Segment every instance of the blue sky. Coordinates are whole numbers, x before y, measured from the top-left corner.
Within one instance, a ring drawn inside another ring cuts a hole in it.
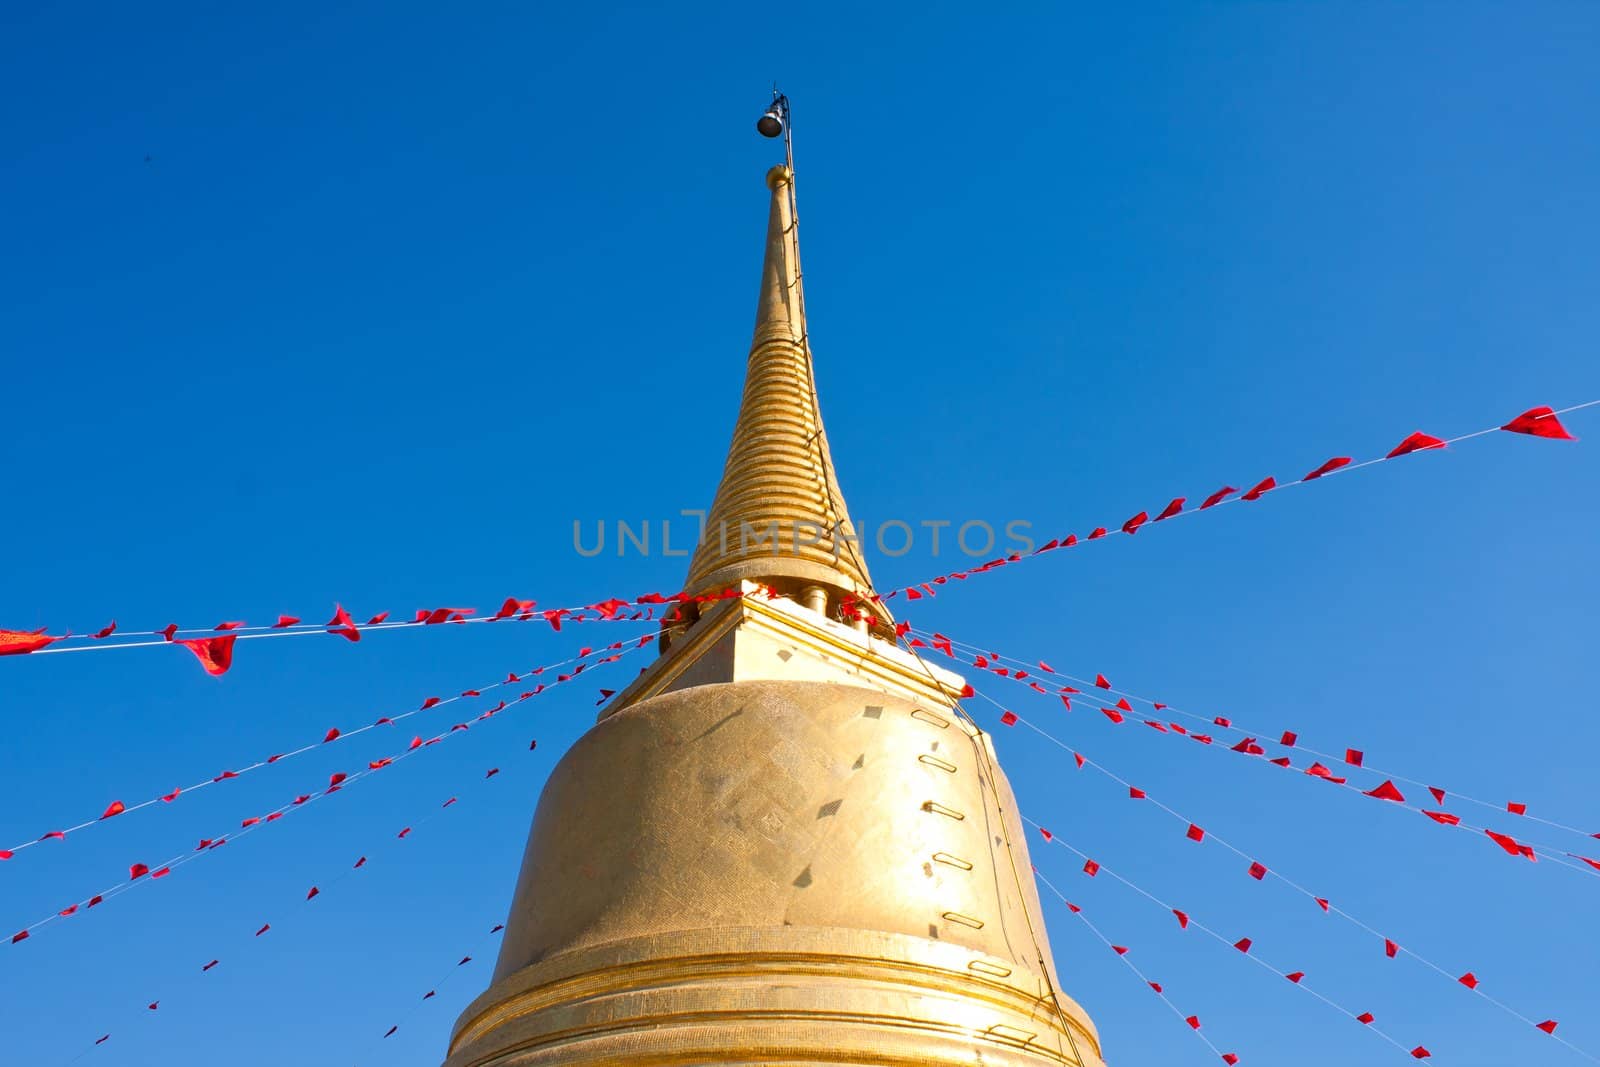
[[[337,5],[8,8],[0,17],[0,244],[0,401],[10,441],[0,539],[0,627],[156,626],[454,604],[491,607],[511,592],[554,605],[677,585],[683,561],[573,552],[572,521],[660,518],[710,502],[739,396],[774,152],[751,128],[774,78],[794,98],[809,309],[829,438],[858,519],[1029,521],[1048,537],[1270,474],[1295,477],[1332,454],[1378,455],[1415,428],[1446,436],[1600,395],[1596,282],[1600,12],[1588,5],[1200,3],[1097,12],[1024,4],[1003,18],[958,6],[719,8]],[[1593,783],[1599,419],[1573,416],[1578,446],[1500,435],[986,576],[918,606],[915,622],[1193,708],[1290,729],[1327,751],[1362,746],[1375,763],[1600,830]],[[454,1013],[481,988],[543,774],[592,718],[593,687],[578,687],[493,722],[2,955],[6,1062],[53,1065],[112,1031],[85,1063],[283,1063],[436,1064]],[[250,642],[220,681],[170,649],[0,661],[0,845],[372,717],[565,655],[589,637],[532,627],[449,627],[371,637]],[[1400,940],[1594,1050],[1595,882],[1295,776],[1018,700],[1017,709]],[[1024,811],[1151,890],[1320,980],[1320,988],[1448,1063],[1576,1064],[1580,1058],[1408,960],[1395,960],[1216,849],[1194,849],[1160,816],[1019,730],[996,739]],[[1245,1064],[1378,1062],[1406,1057],[1109,882],[1034,844],[1036,862]],[[0,866],[0,926],[33,920],[147,857],[174,852],[385,750],[363,737]],[[1215,1062],[1068,914],[1046,905],[1062,985],[1094,1015],[1115,1064]],[[923,545],[898,560],[867,550],[880,587],[959,566]],[[482,958],[420,1002],[465,952]]]

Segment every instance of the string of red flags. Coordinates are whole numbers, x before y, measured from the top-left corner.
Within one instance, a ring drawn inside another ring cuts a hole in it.
[[[1056,696],[1070,712],[1075,698],[1092,706],[1116,696],[1113,706],[1100,706],[1101,714],[1114,725],[1139,720],[1158,733],[1250,757],[1261,758],[1283,769],[1296,770],[1371,799],[1391,803],[1426,816],[1435,824],[1481,834],[1509,856],[1533,860],[1541,856],[1575,870],[1600,874],[1600,862],[1555,846],[1539,844],[1467,822],[1445,809],[1449,800],[1458,800],[1589,838],[1600,838],[1578,827],[1530,814],[1525,802],[1492,803],[1455,790],[1422,785],[1419,780],[1371,765],[1363,750],[1348,746],[1340,756],[1306,746],[1296,731],[1271,732],[1255,730],[1228,717],[1202,715],[1113,687],[1103,674],[1093,682],[1055,669],[1043,660],[1037,661],[1039,674],[1029,670],[1036,662],[1004,655],[934,632],[924,631],[903,623],[911,648],[930,648],[960,663],[972,654],[971,665],[1048,697]],[[1438,808],[1411,803],[1396,781],[1428,791]],[[1267,758],[1267,744],[1312,757],[1308,764],[1298,768],[1287,755]],[[1155,719],[1136,712],[1131,700],[1147,706]],[[1178,717],[1200,725],[1199,731],[1175,721]],[[1364,789],[1357,776],[1377,783]]]
[[[1225,1064],[1234,1067],[1242,1061],[1236,1053],[1223,1051],[1203,1032],[1200,1018],[1193,1014],[1186,1015],[1169,997],[1163,983],[1151,979],[1130,957],[1130,951],[1127,947],[1113,942],[1088,917],[1080,906],[1071,902],[1036,866],[1032,872],[1068,910],[1075,917],[1138,978],[1143,985],[1161,999],[1177,1018]]]
[[[341,605],[336,605],[333,617],[326,624],[307,624],[295,616],[282,615],[276,624],[252,626],[240,621],[225,621],[210,629],[180,629],[175,623],[156,631],[118,632],[115,622],[92,634],[49,635],[43,630],[27,632],[0,629],[0,655],[47,655],[75,652],[171,646],[188,650],[208,674],[219,677],[233,666],[236,641],[333,634],[351,642],[360,642],[363,634],[452,624],[463,625],[504,622],[546,622],[558,633],[566,623],[656,621],[658,605],[675,605],[680,600],[726,599],[744,593],[732,589],[722,596],[689,597],[679,593],[670,598],[648,593],[633,601],[614,599],[580,607],[535,610],[535,601],[509,598],[494,615],[481,615],[473,608],[419,609],[412,620],[392,619],[386,610],[360,623]],[[186,638],[184,634],[208,635]]]
[[[237,640],[319,633],[333,634],[355,643],[372,630],[503,621],[544,621],[559,631],[563,623],[650,619],[658,607],[691,602],[704,603],[744,596],[742,590],[731,588],[715,593],[647,593],[628,598],[616,597],[571,607],[539,609],[536,600],[507,597],[493,615],[481,615],[475,607],[434,607],[418,609],[411,620],[394,619],[386,609],[361,622],[341,605],[336,605],[333,617],[323,624],[307,623],[302,616],[281,614],[275,623],[251,625],[243,621],[224,621],[209,629],[184,629],[173,623],[157,630],[122,631],[114,621],[95,630],[50,634],[47,628],[31,631],[0,628],[0,656],[155,646],[165,644],[181,645],[193,653],[207,672],[220,675],[230,669]],[[1186,509],[1189,497],[1174,497],[1151,518],[1143,511],[1113,527],[1130,536],[1145,527],[1233,503],[1256,501],[1268,493],[1389,462],[1417,452],[1435,450],[1501,431],[1554,440],[1575,440],[1558,417],[1599,405],[1598,399],[1554,410],[1547,406],[1531,408],[1506,423],[1445,439],[1417,431],[1406,437],[1384,455],[1359,462],[1343,456],[1332,457],[1300,477],[1280,482],[1274,477],[1261,478],[1243,492],[1229,484],[1209,493],[1196,508]],[[911,601],[935,594],[935,587],[1029,559],[1013,553],[973,568],[943,575],[870,597],[873,602],[889,601],[902,593]],[[1074,533],[1052,540],[1030,553],[1030,557],[1108,537],[1108,527],[1097,527],[1080,540]],[[845,602],[846,617],[861,617],[852,599]]]
[[[136,862],[130,865],[127,877],[110,887],[23,927],[9,939],[12,946],[27,940],[40,928],[98,906],[125,892],[167,877],[180,868],[304,808],[317,801],[349,788],[362,780],[444,740],[470,729],[470,724],[458,723],[430,737],[416,736],[402,749],[388,756],[367,762],[367,768],[331,774],[326,786],[300,795],[263,815],[246,819],[240,827],[201,839],[195,849],[175,856],[159,864]],[[610,662],[636,650],[636,646],[606,659]],[[320,890],[313,885],[307,899],[313,899]],[[576,675],[569,675],[567,681],[575,681]]]
[[[297,747],[265,756],[131,804],[113,799],[98,817],[92,817],[60,829],[54,829],[37,838],[0,849],[0,861],[11,860],[24,851],[50,841],[58,841],[121,816],[177,802],[204,789],[283,762],[330,744],[346,741],[382,727],[395,727],[412,717],[461,702],[498,699],[498,705],[476,715],[477,720],[489,718],[513,704],[534,698],[552,685],[561,684],[656,640],[654,630],[596,648],[584,646],[567,658],[520,671],[447,696],[430,695],[408,709],[388,712],[369,723],[328,728],[317,740],[307,740]],[[498,690],[508,693],[525,685],[529,687],[508,700],[492,696]]]
[[[1283,969],[1268,962],[1255,948],[1254,940],[1247,936],[1236,939],[1222,934],[1202,921],[1193,913],[1162,900],[1109,867],[1095,860],[1056,834],[1023,815],[1023,821],[1038,831],[1047,842],[1065,848],[1083,862],[1085,874],[1093,878],[1103,874],[1127,887],[1173,916],[1180,931],[1195,930],[1242,955],[1266,971],[1289,981],[1299,989],[1352,1020],[1401,1051],[1417,1059],[1427,1059],[1432,1055],[1425,1044],[1406,1045],[1376,1024],[1376,1016],[1370,1011],[1354,1011],[1338,1003],[1312,986],[1303,971]],[[1041,881],[1050,886],[1044,875],[1039,875]],[[1049,886],[1059,896],[1059,891]]]
[[[1026,555],[1017,552],[988,561],[981,565],[953,572],[870,596],[871,602],[888,602],[902,595],[909,601],[937,595],[938,587],[1015,564],[1052,551],[1082,546],[1109,537],[1114,530],[1133,537],[1143,528],[1180,518],[1204,513],[1227,504],[1258,501],[1268,494],[1383,464],[1420,452],[1437,450],[1487,435],[1504,432],[1554,440],[1576,440],[1561,422],[1559,416],[1600,405],[1598,399],[1554,410],[1547,406],[1533,407],[1505,423],[1444,439],[1417,430],[1404,438],[1383,455],[1357,462],[1345,455],[1328,458],[1300,477],[1279,480],[1274,476],[1240,482],[1247,490],[1228,483],[1202,496],[1177,496],[1158,509],[1154,519],[1144,510],[1123,521],[1096,527],[1080,538],[1075,532],[1054,538]],[[846,618],[860,612],[852,606],[858,601],[845,601]],[[1188,506],[1192,499],[1202,500],[1196,507]]]
[[[463,956],[429,986],[427,990],[401,1016],[399,1021],[391,1024],[381,1036],[374,1041],[375,1046],[395,1035],[427,1002],[436,998],[449,981],[477,958],[486,955],[486,949],[505,929],[504,922],[493,925],[484,939]]]
[[[1072,755],[1077,769],[1090,768],[1118,785],[1135,802],[1149,804],[1183,826],[1186,839],[1196,843],[1211,842],[1234,854],[1240,860],[1244,874],[1257,881],[1265,881],[1268,877],[1313,902],[1322,913],[1335,916],[1362,931],[1380,945],[1386,958],[1394,959],[1403,954],[1450,982],[1465,988],[1505,1013],[1525,1024],[1539,1029],[1593,1062],[1600,1063],[1600,1059],[1556,1034],[1554,1020],[1532,1018],[1487,993],[1473,970],[1449,970],[1389,934],[1385,934],[1324,896],[1318,894],[1206,827],[1166,804],[1151,794],[1024,717],[1012,713],[1016,721]],[[973,693],[1003,713],[1009,710],[982,691],[976,689]],[[1085,873],[1092,875],[1105,868],[1096,861],[1086,857]]]
[[[368,868],[369,856],[379,856],[380,850],[375,849],[361,854],[354,863],[345,867],[337,875],[321,879],[308,890],[299,902],[303,904],[316,900],[336,890],[338,886],[357,872]],[[442,814],[456,802],[457,798],[453,796],[448,801],[434,807],[430,813],[414,821],[414,828],[421,828]],[[259,944],[261,938],[275,930],[272,922],[262,922],[245,942],[253,948]],[[148,1002],[137,1014],[148,1015],[158,1011],[163,1001],[169,1001],[168,995],[164,995]],[[196,974],[208,974],[222,963],[222,957],[216,957],[201,965]],[[488,781],[499,773],[499,768],[494,768],[492,772],[479,779],[479,783]],[[112,1035],[105,1032],[94,1044],[105,1044]],[[504,930],[503,924],[494,924],[490,937]],[[470,962],[471,956],[462,959],[462,964]],[[248,928],[255,926],[253,921],[244,925]],[[427,997],[435,995],[431,991]]]

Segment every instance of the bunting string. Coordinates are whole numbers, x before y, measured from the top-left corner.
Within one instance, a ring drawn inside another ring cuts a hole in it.
[[[553,684],[564,682],[588,669],[611,661],[611,655],[603,655],[590,663],[589,658],[597,651],[603,654],[620,653],[630,641],[636,650],[654,640],[654,631],[612,643],[599,650],[584,647],[574,656],[517,673],[509,672],[505,678],[464,690],[453,696],[428,696],[416,708],[383,716],[366,725],[329,728],[320,739],[219,774],[130,805],[120,800],[112,800],[101,815],[0,850],[0,861],[10,860],[26,850],[50,840],[66,840],[68,836],[145,809],[176,802],[210,786],[235,779],[265,767],[283,762],[330,744],[346,741],[384,726],[392,726],[418,715],[462,701],[480,698],[499,689],[507,689],[568,666],[577,665],[570,675],[558,674]],[[541,681],[509,703],[520,703],[540,694],[548,685]],[[501,700],[499,706],[478,716],[486,718],[507,707],[509,702]]]
[[[635,602],[613,600],[583,607],[533,611],[534,601],[511,598],[493,616],[478,616],[473,608],[419,609],[413,621],[390,620],[387,610],[371,617],[366,623],[358,623],[342,605],[336,605],[334,617],[322,625],[307,625],[294,616],[281,616],[278,623],[268,626],[250,626],[243,622],[226,621],[210,629],[181,629],[174,623],[162,630],[127,633],[124,640],[105,640],[117,632],[115,622],[95,634],[50,636],[43,630],[30,632],[0,629],[0,655],[52,655],[76,652],[173,646],[189,650],[209,674],[219,676],[231,669],[236,641],[331,634],[357,644],[365,633],[422,628],[447,624],[468,625],[506,621],[525,622],[543,620],[559,633],[564,623],[654,621],[656,600],[640,599],[634,612],[626,612]],[[186,639],[181,634],[205,634],[210,636]],[[674,603],[673,598],[656,598],[666,603]],[[157,640],[133,640],[150,635]]]
[[[438,978],[418,1001],[401,1014],[400,1021],[392,1024],[380,1037],[372,1042],[375,1047],[394,1035],[409,1022],[426,1002],[437,997],[439,991],[464,967],[472,963],[475,958],[474,954],[483,955],[486,946],[490,945],[505,929],[505,922],[494,924],[486,937],[482,940]]]
[[[1296,770],[1349,791],[1421,814],[1437,825],[1484,835],[1508,855],[1533,860],[1540,856],[1581,873],[1600,877],[1600,861],[1556,846],[1527,841],[1465,821],[1449,811],[1428,809],[1409,802],[1394,783],[1394,778],[1413,784],[1416,780],[1368,766],[1363,751],[1349,748],[1341,758],[1299,745],[1297,733],[1285,731],[1276,743],[1268,737],[1264,743],[1319,756],[1384,779],[1372,789],[1364,789],[1317,760],[1304,768],[1296,768],[1288,757],[1271,758],[1266,761],[1283,769]],[[1096,690],[1119,696],[1116,706],[1099,708],[1110,723],[1120,725],[1136,714],[1128,698],[1147,704],[1157,713],[1165,712],[1205,723],[1207,730],[1214,728],[1240,735],[1240,741],[1220,748],[1252,758],[1265,758],[1265,750],[1259,736],[1225,717],[1207,717],[1117,690],[1099,673],[1093,682],[1056,672],[1040,659],[1039,668],[1051,675],[1093,687],[1087,691],[1066,684],[1054,693],[1071,712],[1073,695],[1093,695]],[[930,647],[961,663],[954,648],[975,651],[973,665],[1045,696],[1052,694],[1023,667],[996,666],[996,662],[1022,662],[934,633],[922,631],[903,623],[907,633],[920,634],[909,642],[911,648]],[[1209,733],[1188,729],[1175,722],[1144,718],[1142,722],[1164,736],[1190,739],[1212,748],[1215,738]],[[1600,838],[1600,834],[1589,834],[1578,828],[1528,814],[1526,804],[1512,802],[1502,806],[1478,800],[1480,806],[1522,817],[1586,837]],[[1425,786],[1442,807],[1448,798],[1470,799],[1464,794]]]
[[[1475,972],[1467,971],[1458,975],[1444,968],[1415,950],[1393,939],[1325,897],[1319,895],[1209,829],[1205,828],[1100,763],[1090,758],[1037,725],[1017,715],[980,690],[974,694],[1002,712],[1002,723],[1009,726],[1019,722],[1072,755],[1078,768],[1090,767],[1127,790],[1130,800],[1148,803],[1185,826],[1186,838],[1197,843],[1212,841],[1247,863],[1246,873],[1258,882],[1270,877],[1315,903],[1326,914],[1335,915],[1361,930],[1382,944],[1386,957],[1392,959],[1404,953],[1437,974],[1467,989],[1505,1013],[1554,1037],[1598,1064],[1600,1060],[1555,1035],[1557,1023],[1552,1018],[1537,1022],[1485,992]]]
[[[1033,871],[1036,878],[1103,944],[1149,989],[1155,993],[1189,1030],[1226,1064],[1232,1067],[1241,1061],[1235,1053],[1222,1051],[1203,1031],[1198,1016],[1184,1014],[1169,997],[1162,983],[1152,980],[1128,957],[1130,951],[1127,947],[1113,943],[1088,917],[1081,907],[1072,902],[1041,872],[1035,867]]]
[[[1301,971],[1285,971],[1270,964],[1257,953],[1251,938],[1231,940],[1204,923],[1190,912],[1172,906],[1109,867],[1099,862],[1023,814],[1023,821],[1041,833],[1046,842],[1062,846],[1083,861],[1085,874],[1092,878],[1104,873],[1175,917],[1181,930],[1196,929],[1223,945],[1235,949],[1254,963],[1277,976],[1285,978],[1297,987],[1346,1017],[1354,1020],[1396,1048],[1416,1059],[1430,1059],[1431,1053],[1423,1044],[1409,1048],[1375,1024],[1375,1016],[1369,1012],[1358,1013],[1339,1004],[1310,985]]]
[[[456,734],[471,729],[467,723],[458,723],[429,738],[415,736],[405,749],[386,757],[371,761],[365,769],[331,774],[328,786],[315,792],[301,795],[261,816],[245,819],[237,830],[202,839],[194,850],[179,854],[158,865],[135,863],[130,866],[127,878],[96,894],[21,928],[9,941],[13,946],[30,939],[37,929],[97,906],[139,886],[168,877],[178,869],[319,800],[348,788],[366,778]],[[636,650],[637,646],[606,658],[611,663]],[[609,698],[609,692],[603,692],[601,702]]]
[[[368,868],[372,858],[382,853],[370,848],[362,852],[354,864],[330,879],[319,879],[302,900],[303,905],[328,895],[347,879]],[[457,804],[459,796],[453,794],[448,800],[425,816],[410,823],[395,840],[405,840]],[[250,924],[254,931],[246,943],[254,947],[268,933],[278,933],[281,937],[281,928],[268,921],[257,926]],[[137,1014],[146,1017],[158,1014],[166,998],[159,997],[143,1003]],[[106,1043],[112,1036],[108,1030],[69,1062],[76,1062],[94,1048]],[[199,975],[207,975],[221,963],[221,957],[215,957],[201,967]],[[500,769],[494,766],[478,781],[480,785],[500,775]],[[492,933],[497,933],[505,927],[497,925]],[[470,955],[462,963],[470,962]]]
[[[1600,406],[1600,398],[1555,410],[1545,406],[1532,408],[1506,423],[1443,439],[1416,430],[1384,455],[1357,462],[1346,456],[1333,456],[1303,476],[1281,482],[1270,476],[1257,481],[1246,491],[1228,484],[1208,494],[1196,508],[1186,510],[1189,497],[1175,497],[1153,516],[1142,510],[1113,528],[1097,527],[1081,539],[1074,533],[1053,539],[1027,555],[1013,553],[972,568],[955,571],[865,598],[877,603],[890,601],[903,594],[908,601],[937,595],[935,587],[988,572],[1056,550],[1077,547],[1108,537],[1113,530],[1131,536],[1142,528],[1176,518],[1199,514],[1223,505],[1260,500],[1268,494],[1383,464],[1419,452],[1436,450],[1501,431],[1547,439],[1576,440],[1561,423],[1558,416]],[[846,601],[847,618],[859,616],[859,611]]]
[[[420,609],[411,621],[390,621],[390,611],[380,612],[361,625],[339,604],[332,619],[324,625],[307,624],[298,616],[283,615],[271,626],[250,626],[243,622],[225,622],[208,630],[181,629],[173,623],[161,630],[135,632],[160,637],[161,641],[110,641],[118,632],[116,621],[92,633],[51,635],[47,628],[34,631],[0,629],[0,656],[181,644],[191,649],[210,673],[221,674],[229,668],[235,641],[248,638],[326,632],[357,642],[366,630],[543,618],[559,631],[562,621],[643,619],[654,607],[686,602],[709,602],[743,595],[735,588],[716,593],[702,594],[652,592],[632,598],[613,598],[580,606],[538,610],[535,601],[508,597],[493,617],[478,617],[476,609],[447,607]],[[1384,455],[1359,462],[1338,455],[1299,478],[1278,483],[1274,477],[1262,479],[1246,492],[1228,485],[1210,494],[1196,509],[1186,510],[1187,497],[1174,498],[1152,518],[1143,510],[1122,523],[1117,529],[1131,536],[1144,526],[1206,511],[1230,503],[1255,501],[1272,492],[1371,467],[1419,452],[1441,449],[1499,431],[1549,439],[1574,440],[1558,416],[1600,405],[1599,399],[1554,410],[1546,406],[1532,408],[1508,422],[1446,439],[1415,431]],[[934,587],[1013,564],[1050,551],[1073,547],[1109,536],[1107,527],[1097,527],[1081,540],[1074,534],[1053,539],[1026,557],[1015,553],[970,569],[957,571],[869,597],[878,604],[904,594],[909,601],[934,595]],[[843,606],[846,619],[863,618],[858,599],[848,598]],[[209,634],[213,636],[178,641],[178,634]]]

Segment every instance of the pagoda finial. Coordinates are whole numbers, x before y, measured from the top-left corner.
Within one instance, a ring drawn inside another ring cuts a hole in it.
[[[822,609],[870,595],[871,581],[833,467],[816,394],[802,288],[792,168],[783,164],[770,169],[765,177],[771,194],[766,245],[754,331],[741,406],[720,486],[706,521],[704,537],[693,558],[685,588],[690,593],[716,593],[745,581],[759,582]],[[788,134],[787,100],[783,100],[781,133]],[[887,619],[879,607],[872,614]]]

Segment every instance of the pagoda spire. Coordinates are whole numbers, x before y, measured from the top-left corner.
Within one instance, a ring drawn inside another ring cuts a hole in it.
[[[692,559],[685,588],[690,593],[720,592],[743,581],[759,582],[814,605],[827,601],[837,605],[842,598],[870,595],[872,584],[832,463],[817,396],[805,313],[791,168],[779,164],[765,176],[772,196],[755,324],[741,405],[721,481],[706,521],[703,538]]]

